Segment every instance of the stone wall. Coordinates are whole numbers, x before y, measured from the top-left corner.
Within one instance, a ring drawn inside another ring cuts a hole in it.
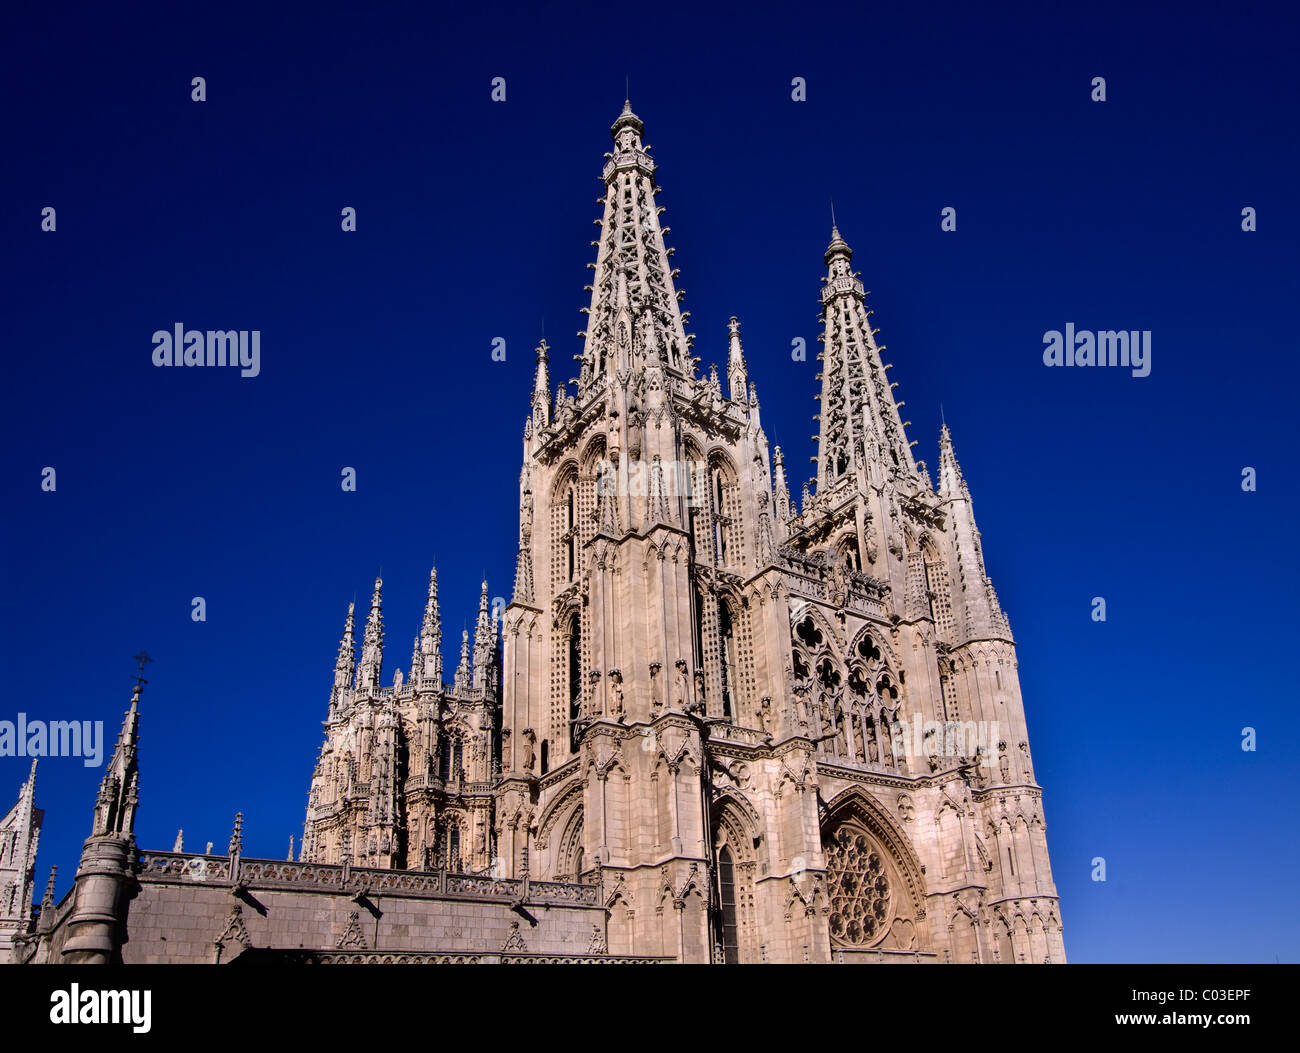
[[[607,957],[606,914],[595,886],[514,880],[439,872],[399,872],[173,853],[141,853],[137,885],[125,903],[123,963],[227,963],[254,949],[253,960],[402,960],[489,960],[554,958],[600,960]],[[61,945],[60,933],[52,932],[45,944],[51,951]],[[57,950],[44,960],[58,961]]]

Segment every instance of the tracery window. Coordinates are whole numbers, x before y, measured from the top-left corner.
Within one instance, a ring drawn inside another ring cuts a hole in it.
[[[723,845],[718,854],[718,870],[721,935],[724,963],[739,963],[738,926],[737,921],[735,864],[731,851],[727,845]]]
[[[892,920],[893,891],[884,852],[863,826],[851,821],[844,821],[830,833],[823,846],[827,867],[830,907],[829,924],[832,940],[850,947],[867,947],[883,939]]]
[[[568,631],[569,745],[571,753],[577,753],[580,734],[580,727],[578,723],[581,716],[582,686],[581,675],[581,629],[578,612],[571,615]]]
[[[729,605],[724,602],[719,605],[719,624],[722,688],[722,715],[731,719],[733,712],[733,696],[735,680],[735,641],[732,620]]]

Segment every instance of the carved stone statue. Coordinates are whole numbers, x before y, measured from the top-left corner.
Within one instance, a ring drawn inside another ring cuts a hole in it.
[[[662,667],[661,663],[657,661],[652,661],[649,666],[650,676],[651,714],[657,716],[663,707],[662,692],[662,685],[658,677]]]
[[[676,673],[674,687],[673,708],[683,711],[686,711],[690,696],[689,681],[687,671],[687,665],[684,659],[678,659],[675,663]]]
[[[617,721],[622,723],[625,717],[624,700],[621,671],[617,669],[610,669],[609,676],[610,715]]]
[[[523,767],[526,772],[531,773],[534,771],[535,759],[535,753],[534,746],[536,737],[532,729],[526,729],[523,733],[524,742]]]

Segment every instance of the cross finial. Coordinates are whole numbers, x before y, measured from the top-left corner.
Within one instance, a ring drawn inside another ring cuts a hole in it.
[[[136,680],[137,687],[144,685],[148,682],[143,676],[144,666],[153,661],[143,649],[138,655],[132,657],[138,664],[138,672]]]

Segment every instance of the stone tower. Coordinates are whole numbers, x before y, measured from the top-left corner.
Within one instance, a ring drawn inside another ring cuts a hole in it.
[[[376,579],[359,662],[355,661],[354,608],[350,604],[338,654],[322,745],[313,775],[300,854],[300,861],[386,869],[488,871],[492,862],[492,781],[498,769],[499,663],[496,616],[489,613],[488,584],[483,582],[471,659],[469,632],[462,634],[460,658],[452,685],[444,685],[436,569],[432,570],[420,634],[415,637],[408,674],[396,669],[391,687],[381,687],[384,639],[380,578]]]
[[[1047,855],[1040,789],[1034,784],[1012,637],[985,569],[969,495],[946,428],[941,435],[938,490],[913,456],[847,243],[833,229],[821,295],[823,336],[816,490],[793,506],[780,449],[769,451],[735,318],[727,335],[725,394],[716,368],[700,377],[656,205],[655,170],[639,119],[627,104],[612,128],[615,149],[605,157],[603,209],[579,377],[551,395],[548,346],[539,345],[531,411],[524,425],[516,586],[504,620],[502,771],[494,790],[497,850],[509,875],[598,883],[608,911],[610,953],[662,954],[688,961],[942,960],[946,961],[1064,961],[1058,906]]]
[[[484,582],[473,641],[465,631],[451,684],[444,683],[436,571],[407,674],[383,687],[382,581],[376,581],[357,661],[353,608],[349,607],[308,805],[300,861],[369,868],[452,872],[520,882],[524,903],[533,888],[593,885],[605,910],[607,953],[695,962],[1064,961],[1061,928],[1008,624],[986,572],[970,497],[946,426],[941,433],[937,490],[912,450],[847,244],[835,228],[824,258],[817,473],[796,507],[780,448],[769,449],[736,318],[726,328],[724,382],[716,366],[701,376],[657,204],[655,169],[639,118],[625,104],[604,164],[599,237],[577,379],[553,388],[549,345],[540,342],[523,442],[516,577],[501,636]]]
[[[35,783],[37,762],[33,760],[28,780],[20,788],[18,801],[0,820],[0,963],[9,962],[15,939],[28,932],[32,918],[35,860],[44,813],[35,807]]]
[[[133,824],[139,801],[139,777],[137,761],[139,738],[139,702],[143,684],[137,683],[111,760],[104,775],[97,798],[91,835],[85,840],[71,895],[75,897],[59,952],[62,964],[115,964],[120,962],[127,900],[135,881],[136,846]]]

